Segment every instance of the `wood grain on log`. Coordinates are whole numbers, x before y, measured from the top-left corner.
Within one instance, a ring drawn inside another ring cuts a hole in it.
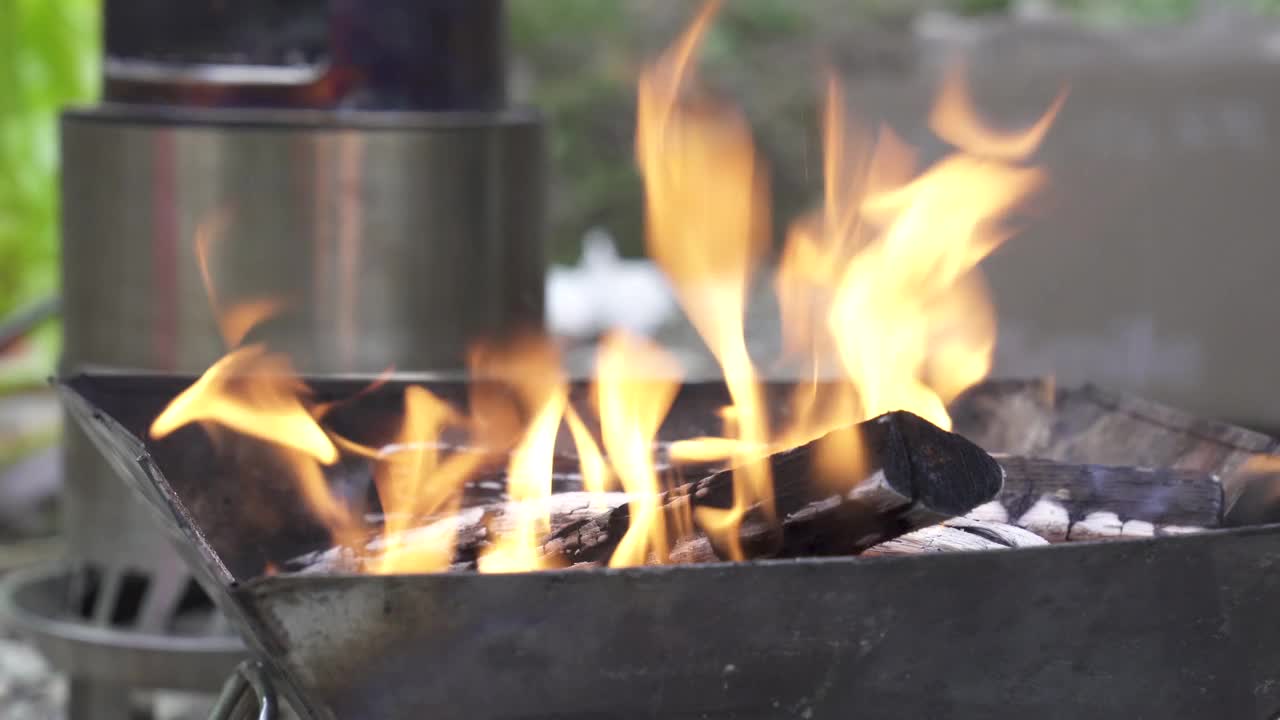
[[[1224,524],[1232,525],[1280,522],[1280,439],[1192,414],[1134,396],[1106,391],[1090,385],[1074,388],[1060,388],[1051,380],[1005,380],[984,382],[958,397],[950,407],[956,430],[991,452],[1049,459],[1066,462],[1189,470],[1218,476],[1224,489]]]
[[[1280,443],[1274,438],[1222,422],[1206,419],[1148,400],[1087,385],[1076,388],[1060,388],[1049,380],[1011,380],[982,382],[956,399],[950,408],[956,430],[991,452],[1049,459],[1064,462],[1191,470],[1227,477],[1244,462],[1255,454],[1276,452]]]
[[[1011,517],[1020,517],[1042,498],[1052,497],[1064,507],[1073,521],[1096,512],[1113,512],[1122,520],[1139,520],[1158,525],[1220,526],[1222,517],[1223,489],[1217,476],[1200,471],[1074,464],[1042,459],[995,455],[1005,471],[1006,480],[998,500]]]
[[[975,521],[963,518],[954,518],[940,525],[923,528],[874,546],[862,554],[866,556],[890,556],[950,552],[995,550],[1047,545],[1047,541],[1029,532],[1005,523]]]

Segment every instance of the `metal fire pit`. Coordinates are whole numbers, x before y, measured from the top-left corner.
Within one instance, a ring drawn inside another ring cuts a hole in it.
[[[309,718],[860,718],[1270,718],[1280,707],[1280,525],[1221,530],[1191,536],[915,557],[821,559],[500,575],[462,573],[384,577],[348,575],[263,575],[267,566],[328,545],[287,482],[262,470],[228,467],[195,427],[158,442],[140,440],[148,422],[190,379],[81,376],[59,385],[68,406],[119,472],[163,519],[201,578],[295,710]],[[399,408],[398,382],[340,408],[332,418],[339,429],[383,426]],[[664,433],[673,438],[696,428],[725,397],[719,385],[686,385]],[[311,384],[321,399],[350,395],[361,382],[328,380]],[[1241,431],[1239,450],[1272,451],[1274,441]],[[462,400],[464,385],[445,381],[426,384],[447,399]],[[358,477],[360,468],[339,466],[337,473]]]

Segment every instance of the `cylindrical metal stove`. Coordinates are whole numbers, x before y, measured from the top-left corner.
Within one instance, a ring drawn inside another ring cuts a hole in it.
[[[544,154],[540,120],[534,112],[505,105],[501,0],[331,0],[198,0],[109,0],[105,5],[105,103],[63,115],[64,372],[87,366],[164,371],[201,371],[226,351],[200,274],[195,238],[199,229],[223,228],[206,243],[206,258],[219,305],[269,297],[283,309],[252,336],[290,354],[307,373],[461,369],[468,339],[535,328],[543,317]],[[167,668],[203,675],[212,689],[225,673],[203,669],[230,662],[215,614],[193,622],[203,601],[169,545],[81,434],[67,429],[66,529],[72,564],[65,609],[81,624],[154,638],[184,637]],[[119,717],[127,705],[119,674],[72,666],[72,717]],[[174,684],[174,677],[137,677],[131,680],[144,687]],[[215,652],[199,653],[199,637],[208,637]]]

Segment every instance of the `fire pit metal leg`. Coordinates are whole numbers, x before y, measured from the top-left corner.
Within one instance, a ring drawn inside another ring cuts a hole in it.
[[[260,663],[249,659],[240,664],[232,675],[226,682],[210,714],[210,720],[248,720],[252,718],[259,720],[274,720],[277,716],[277,701],[274,687]],[[243,702],[251,691],[257,703],[257,715],[248,715],[242,708]]]

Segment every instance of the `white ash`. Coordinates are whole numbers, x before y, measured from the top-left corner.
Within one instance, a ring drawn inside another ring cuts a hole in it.
[[[1083,519],[1072,524],[1068,537],[1070,541],[1100,540],[1121,537],[1124,525],[1116,513],[1103,511],[1091,513]]]
[[[1014,525],[999,521],[986,521],[965,517],[957,517],[944,521],[943,525],[970,533],[989,540],[1008,548],[1048,545],[1048,541],[1032,532]]]
[[[1158,536],[1172,536],[1196,534],[1204,532],[1208,529],[1203,527],[1187,526],[1165,525],[1155,527],[1155,534]]]
[[[1155,534],[1155,525],[1149,522],[1140,520],[1128,520],[1124,522],[1121,532],[1121,535],[1125,537],[1153,537]]]
[[[1051,496],[1047,495],[1037,500],[1024,514],[1015,521],[1016,525],[1028,530],[1050,542],[1062,542],[1067,540],[1069,530],[1071,526],[1069,513],[1062,504]]]
[[[976,507],[964,516],[975,521],[1009,523],[1008,511],[999,501],[992,501]]]
[[[1005,546],[989,539],[954,528],[939,525],[925,527],[871,547],[862,554],[866,556],[890,556],[913,555],[962,551],[972,551],[1006,549]]]
[[[66,685],[64,680],[52,670],[44,659],[32,648],[14,640],[0,638],[0,698],[4,698],[0,716],[8,720],[41,720],[63,716],[66,699]]]

